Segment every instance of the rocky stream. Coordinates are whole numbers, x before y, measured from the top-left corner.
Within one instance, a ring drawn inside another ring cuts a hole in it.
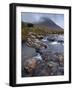
[[[39,38],[34,35],[30,35],[30,36],[31,37],[27,38],[27,42],[23,42],[22,45],[22,60],[21,65],[22,63],[21,67],[22,65],[22,71],[21,73],[22,77],[27,77],[42,76],[51,76],[64,75],[64,35],[56,35],[58,34],[54,35],[56,34],[52,35],[45,36],[41,38]]]

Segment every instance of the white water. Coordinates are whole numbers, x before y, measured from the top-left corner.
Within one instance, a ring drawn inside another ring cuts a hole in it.
[[[40,54],[38,52],[38,55],[32,58],[34,58],[38,60],[42,60],[42,58]]]
[[[26,44],[23,44],[22,49],[22,56],[23,60],[29,58],[27,57],[32,57],[32,56],[37,60],[42,60],[42,58],[39,53],[37,54],[35,49],[27,46]],[[42,40],[42,42],[48,45],[48,49],[49,49],[53,52],[63,52],[64,47],[64,43],[62,43],[55,41],[51,41],[47,40],[47,37],[44,37]],[[62,37],[61,35],[60,37]],[[59,37],[59,36],[58,35],[58,37]],[[43,50],[43,49],[42,48],[42,50]],[[47,50],[47,49],[46,48],[46,50]]]
[[[47,37],[46,37],[41,40],[42,41],[47,41]]]
[[[63,41],[64,40],[64,36],[63,35],[59,35],[57,38],[57,40],[55,41],[50,42],[50,44],[54,45],[58,44],[62,44],[61,43],[56,41],[61,40]],[[49,37],[44,37],[41,41],[45,42],[49,40],[46,39]],[[62,45],[64,45],[63,43]]]
[[[53,42],[49,43],[51,44],[54,45],[57,44],[61,44],[56,41]]]

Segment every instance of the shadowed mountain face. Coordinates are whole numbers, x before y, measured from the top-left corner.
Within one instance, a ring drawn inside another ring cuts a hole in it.
[[[63,29],[50,19],[45,17],[41,18],[40,17],[40,22],[36,23],[35,24],[43,26],[49,27],[49,29],[57,29],[55,30],[59,29],[62,30],[60,29],[64,30]]]

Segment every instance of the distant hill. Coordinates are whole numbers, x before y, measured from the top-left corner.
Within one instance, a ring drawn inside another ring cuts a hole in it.
[[[50,34],[64,34],[64,29],[63,29],[59,26],[56,24],[55,25],[55,21],[54,23],[51,19],[43,18],[38,22],[31,23],[25,22],[21,22],[22,24],[21,23],[22,29],[22,39],[24,40],[25,39],[26,40],[29,35],[29,32],[35,33],[37,35],[45,35],[43,36]]]
[[[44,17],[40,19],[40,22],[34,24],[39,25],[46,27],[47,27],[52,30],[52,29],[55,30],[64,30],[59,26],[55,23],[55,22],[48,18]]]
[[[32,26],[39,27],[43,29],[44,28],[48,30],[52,30],[56,31],[54,30],[64,31],[64,29],[57,25],[55,22],[48,18],[44,17],[40,18],[40,21],[32,23],[24,22],[21,23],[25,25],[24,26],[28,25],[26,26]]]

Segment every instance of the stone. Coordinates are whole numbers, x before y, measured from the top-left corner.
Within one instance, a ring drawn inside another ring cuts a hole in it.
[[[37,64],[37,60],[33,58],[29,58],[31,59],[27,59],[24,63],[24,68],[28,71],[26,72],[32,73],[35,68]]]
[[[45,63],[41,62],[39,62],[41,63],[37,65],[33,74],[35,76],[49,76],[49,71],[50,71]]]
[[[39,39],[43,39],[43,37],[44,36],[40,35],[35,36]]]
[[[30,38],[27,38],[27,43],[26,41],[27,46],[32,47],[36,49],[45,48],[47,48],[47,44],[43,43],[38,39],[34,36],[32,34]]]
[[[31,35],[30,38],[35,39],[37,38],[33,35]]]
[[[46,64],[50,67],[57,67],[58,65],[58,63],[51,61]]]
[[[60,62],[64,62],[64,56],[63,55],[59,55],[59,60]]]
[[[57,75],[58,67],[57,66],[53,66],[51,69],[51,75]]]
[[[49,76],[49,74],[47,70],[46,69],[42,69],[44,70],[41,70],[40,74],[39,72],[40,76]]]

